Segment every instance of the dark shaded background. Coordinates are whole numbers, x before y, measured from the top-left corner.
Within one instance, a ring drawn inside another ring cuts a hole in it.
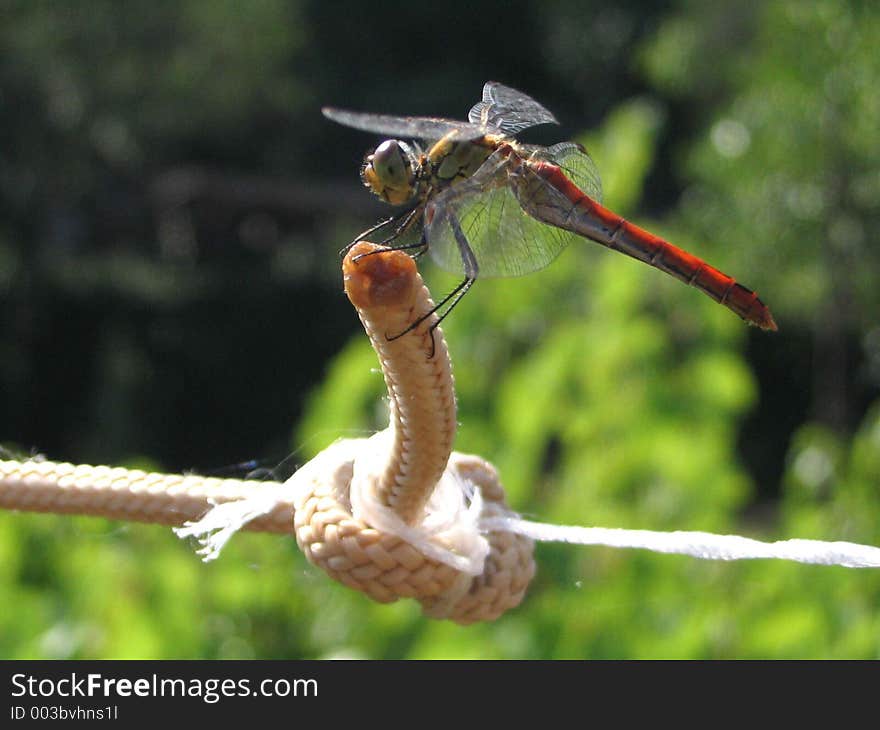
[[[3,140],[2,241],[15,266],[0,292],[3,298],[2,440],[67,460],[107,464],[146,454],[167,469],[206,468],[283,453],[307,392],[320,380],[326,361],[358,328],[340,291],[337,251],[349,236],[384,212],[359,186],[356,167],[372,139],[331,125],[318,112],[323,103],[391,112],[463,116],[488,78],[503,80],[534,93],[564,121],[563,134],[597,124],[616,102],[648,89],[627,58],[668,8],[656,3],[622,3],[612,7],[579,3],[470,3],[453,1],[428,10],[411,3],[194,3],[149,5],[141,2],[19,3],[7,11],[1,66]],[[675,176],[657,166],[645,197],[658,212],[676,197]],[[694,125],[668,124],[668,134],[687,137]]]

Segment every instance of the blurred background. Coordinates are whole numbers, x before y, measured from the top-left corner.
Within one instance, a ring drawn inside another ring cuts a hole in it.
[[[514,508],[534,520],[612,527],[733,532],[770,540],[798,537],[880,544],[880,68],[880,6],[860,2],[548,1],[375,3],[298,0],[62,3],[5,1],[0,34],[0,441],[9,452],[38,453],[55,460],[241,476],[260,466],[281,479],[337,437],[367,434],[388,424],[381,375],[341,286],[338,249],[386,212],[359,184],[358,165],[375,138],[325,121],[322,104],[379,112],[464,117],[489,78],[533,94],[562,120],[560,129],[535,129],[534,142],[575,139],[587,146],[602,172],[609,207],[700,256],[760,293],[779,323],[779,334],[758,332],[706,297],[655,270],[591,244],[568,250],[547,270],[517,280],[481,280],[445,324],[461,403],[457,450],[478,453],[498,466]],[[0,656],[7,658],[435,658],[577,658],[880,657],[880,574],[761,561],[730,565],[613,549],[538,545],[538,574],[522,606],[492,624],[466,627],[424,619],[412,601],[382,607],[328,580],[300,556],[293,541],[269,535],[238,534],[215,563],[205,564],[168,529],[92,519],[0,513]],[[423,271],[437,296],[456,282],[425,263]]]

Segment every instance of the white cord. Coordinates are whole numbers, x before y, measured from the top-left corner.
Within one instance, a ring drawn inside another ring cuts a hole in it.
[[[601,545],[620,548],[640,548],[663,553],[682,554],[709,560],[728,560],[773,558],[813,564],[834,565],[853,568],[880,567],[880,548],[841,541],[830,542],[802,539],[794,539],[769,543],[735,535],[720,535],[702,532],[681,531],[667,532],[554,525],[528,521],[513,517],[502,516],[481,520],[481,528],[487,531],[510,531],[539,541],[558,542],[585,545]]]

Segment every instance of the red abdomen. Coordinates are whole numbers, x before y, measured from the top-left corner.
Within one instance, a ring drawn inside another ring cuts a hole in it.
[[[754,292],[738,283],[732,278],[698,258],[620,217],[585,194],[567,178],[558,166],[541,162],[534,165],[534,171],[566,199],[570,206],[565,215],[553,215],[549,222],[646,263],[702,291],[719,303],[730,309],[748,322],[766,330],[778,330],[769,309]]]

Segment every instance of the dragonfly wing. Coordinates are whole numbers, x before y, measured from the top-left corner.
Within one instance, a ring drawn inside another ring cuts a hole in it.
[[[521,92],[499,83],[490,81],[486,83],[483,89],[483,98],[469,111],[469,121],[484,128],[500,131],[511,136],[531,127],[548,123],[559,124],[554,115],[538,102]]]
[[[585,148],[578,144],[570,142],[564,142],[546,148],[542,147],[529,147],[523,146],[525,152],[530,153],[531,157],[551,162],[559,166],[568,178],[582,191],[598,202],[602,202],[602,185],[600,176],[597,166]]]
[[[429,140],[437,140],[451,133],[454,134],[454,139],[465,141],[479,138],[485,135],[487,130],[482,126],[468,122],[429,117],[405,117],[349,111],[325,106],[322,111],[325,117],[345,126],[364,131],[387,135],[397,138],[403,138]]]
[[[464,259],[451,219],[457,220],[479,267],[478,277],[510,277],[523,275],[542,269],[552,262],[572,240],[577,238],[575,234],[543,223],[525,213],[509,184],[508,163],[506,159],[496,160],[494,154],[471,178],[448,189],[427,204],[425,215],[426,224],[425,233],[432,258],[443,268],[453,273],[465,274]]]

